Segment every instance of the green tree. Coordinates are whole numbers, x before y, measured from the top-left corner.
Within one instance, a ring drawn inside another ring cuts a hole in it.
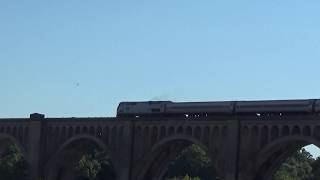
[[[1,180],[18,180],[16,179],[22,180],[26,180],[27,178],[26,173],[27,165],[26,167],[26,162],[21,151],[18,147],[18,146],[14,144],[12,145],[11,145],[5,150],[0,159],[0,170]]]
[[[187,175],[183,177],[175,177],[168,179],[171,180],[201,180],[200,177],[191,177],[188,175]]]
[[[319,180],[320,178],[320,157],[318,157],[312,164],[312,170],[313,176],[312,180]]]
[[[84,155],[80,160],[77,169],[79,173],[78,180],[95,180],[98,173],[101,169],[101,165],[100,162],[91,155]]]
[[[76,179],[79,180],[101,180],[105,179],[112,180],[116,179],[116,177],[114,169],[106,152],[100,152],[95,149],[90,152],[90,153],[83,155],[78,164],[76,168],[77,172],[78,175]]]
[[[308,180],[312,179],[313,175],[312,164],[314,160],[309,152],[307,152],[303,147],[302,150],[295,153],[284,162],[276,173],[274,177],[274,180]]]
[[[111,162],[110,157],[109,157],[107,152],[100,152],[96,151],[95,156],[98,160],[101,166],[101,168],[97,175],[97,179],[102,180],[108,179],[109,180],[115,180],[116,178],[115,170]]]
[[[208,156],[206,155],[205,151],[201,149],[202,148],[197,145],[193,144],[181,152],[172,163],[170,163],[167,174],[167,177],[171,178],[178,177],[183,177],[188,174],[187,178],[193,177],[197,177],[202,180],[214,180],[216,175],[214,171],[215,169],[212,162]]]

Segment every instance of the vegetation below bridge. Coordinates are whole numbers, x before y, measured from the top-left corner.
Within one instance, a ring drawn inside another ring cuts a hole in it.
[[[191,145],[180,153],[175,160],[170,163],[166,177],[166,179],[173,180],[214,180],[218,179],[214,169],[213,163],[203,150],[198,145]],[[296,152],[284,162],[274,176],[274,180],[320,180],[320,158],[314,159],[311,154],[304,149]],[[75,167],[77,174],[76,180],[102,180],[104,179],[113,180],[117,177],[108,156],[105,152],[99,152],[94,149],[81,157],[78,163],[77,167]],[[27,180],[27,164],[21,152],[16,145],[12,145],[2,152],[0,160],[0,172],[1,180]]]

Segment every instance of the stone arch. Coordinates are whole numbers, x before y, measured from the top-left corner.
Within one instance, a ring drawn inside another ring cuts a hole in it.
[[[115,173],[118,174],[118,172],[115,165],[116,165],[115,161],[113,158],[113,153],[109,147],[100,139],[94,136],[87,134],[80,134],[82,135],[77,135],[70,138],[63,143],[58,149],[49,159],[45,164],[44,172],[45,178],[47,180],[51,180],[56,179],[59,166],[61,158],[60,156],[74,143],[78,141],[82,142],[86,140],[91,143],[92,143],[102,150],[107,152],[110,156],[110,160],[114,168]]]
[[[228,134],[228,126],[223,126],[222,133],[222,137],[226,137]]]
[[[11,135],[4,133],[0,133],[0,144],[2,140],[8,140],[10,144],[11,143],[17,145],[19,149],[20,149],[24,156],[26,156],[26,149],[25,147],[18,139]]]
[[[157,126],[153,126],[151,134],[151,145],[154,145],[156,142],[158,138],[158,127]]]
[[[59,126],[55,126],[54,128],[53,126],[53,140],[52,144],[53,142],[53,147],[55,148],[59,146],[60,140],[60,127]]]
[[[283,125],[281,132],[281,136],[288,136],[290,132],[289,126],[285,125],[284,127]]]
[[[244,126],[242,126],[240,130],[241,132],[240,131],[241,138],[246,139],[250,138],[249,133],[250,135],[250,128],[246,125]],[[242,150],[244,150],[249,147],[250,147],[250,142],[252,141],[243,141],[242,143],[243,145],[241,146]]]
[[[53,144],[55,136],[54,133],[54,128],[51,126],[50,125],[47,129],[47,133],[46,142],[47,140],[46,144],[48,145],[46,145],[49,150],[49,154],[52,150],[53,148],[54,150],[54,142]]]
[[[150,135],[150,130],[149,126],[145,126],[143,129],[143,140],[144,146],[149,147],[150,145],[150,139],[151,139],[149,135]]]
[[[200,126],[196,126],[194,132],[194,137],[198,139],[202,138],[201,137],[201,127]]]
[[[171,136],[159,141],[159,142],[156,143],[151,149],[151,151],[154,151],[161,146],[171,141],[178,140],[184,140],[192,142],[193,144],[197,144],[198,145],[206,151],[208,151],[208,147],[202,142],[199,140],[195,138],[190,136],[180,135],[174,135],[176,136]]]
[[[260,180],[270,180],[276,171],[285,160],[293,153],[308,144],[313,144],[320,147],[320,141],[315,138],[298,135],[293,135],[289,136],[285,136],[277,139],[271,142],[258,152],[253,162],[253,168],[251,171],[253,175],[253,177],[247,179]]]
[[[319,139],[320,139],[320,127],[318,124],[316,127],[315,125],[313,132],[313,136]]]
[[[249,135],[249,127],[248,126],[244,126],[242,129],[242,135],[246,137],[247,136]]]
[[[68,129],[68,138],[71,138],[72,137],[74,133],[73,130],[74,128],[71,126],[69,126]]]
[[[103,129],[103,135],[102,133],[103,139],[103,140],[108,146],[109,142],[109,127],[107,126],[106,125]]]
[[[28,147],[28,145],[24,143],[23,142],[18,136],[12,134],[0,133],[0,156],[1,158],[5,156],[7,154],[4,154],[8,149],[11,145],[15,146],[15,150],[17,148],[19,153],[21,153],[23,157],[22,161],[27,164],[25,165],[27,166],[20,166],[19,169],[20,173],[22,170],[24,173],[28,173],[29,174],[25,174],[28,178],[32,178],[32,172],[33,168],[32,166],[33,160],[30,155]],[[1,173],[1,180],[3,175]],[[29,138],[27,137],[23,137],[27,139]]]
[[[76,135],[80,134],[80,130],[81,131],[79,126],[77,126],[75,132]]]
[[[279,136],[279,130],[278,126],[272,126],[271,131],[271,140],[274,140],[278,138]]]
[[[209,138],[210,134],[210,130],[209,126],[205,126],[204,130],[203,131],[203,140],[205,145],[208,146],[209,144],[210,136]]]
[[[56,137],[59,136],[60,131],[60,127],[58,126],[57,125],[54,129],[54,134]]]
[[[11,132],[11,126],[7,126],[6,131],[6,133],[10,134]]]
[[[102,138],[103,131],[101,126],[98,126],[96,132],[96,137],[101,138]]]
[[[311,136],[311,130],[310,126],[304,126],[302,132],[303,135],[306,136]]]
[[[88,127],[87,126],[83,126],[82,129],[82,133],[84,134],[88,133]]]
[[[27,125],[24,129],[24,142],[28,142],[28,138],[27,138],[29,134],[29,128]]]
[[[292,134],[295,135],[299,135],[301,132],[300,127],[296,125],[295,125],[292,130]]]
[[[263,126],[261,130],[261,134],[260,138],[261,136],[260,147],[261,147],[265,146],[268,142],[269,134],[269,130],[268,126]]]
[[[135,134],[138,138],[139,137],[142,135],[142,129],[139,125],[137,128],[136,126]]]
[[[93,136],[95,135],[95,127],[94,126],[90,126],[89,130],[89,134]]]
[[[73,142],[80,139],[88,139],[94,142],[99,145],[102,149],[107,150],[109,150],[109,148],[100,140],[93,136],[88,135],[84,134],[86,135],[78,135],[73,137],[69,139],[60,146],[56,153],[58,153],[62,150],[72,142]]]
[[[166,135],[166,130],[165,126],[161,126],[160,131],[160,139],[164,138]]]
[[[17,137],[17,128],[18,127],[14,126],[12,132],[13,136],[16,137]]]
[[[218,137],[220,134],[220,130],[219,126],[215,126],[213,130],[213,135],[214,137]]]
[[[135,136],[137,139],[141,139],[141,141],[136,141],[134,144],[134,149],[138,151],[137,156],[140,157],[141,157],[144,151],[144,141],[143,143],[144,137],[143,135],[144,131],[143,133],[144,129],[143,126],[136,126],[134,131],[135,135]]]
[[[18,129],[18,137],[17,137],[19,141],[22,141],[23,139],[23,128],[21,125]]]
[[[177,133],[180,134],[184,133],[183,132],[183,126],[179,126],[177,129]]]
[[[279,144],[283,144],[288,142],[297,141],[302,141],[307,143],[305,144],[313,144],[319,147],[320,147],[320,141],[312,137],[306,137],[298,135],[292,135],[294,136],[289,136],[280,138],[270,143],[262,149],[260,150],[259,154],[263,154],[268,152],[271,148],[277,146]]]
[[[259,133],[259,129],[258,126],[253,126],[251,129],[251,136],[256,137],[257,137]]]
[[[172,126],[170,126],[168,130],[168,135],[170,136],[174,135],[175,131],[175,128]]]
[[[259,136],[260,132],[260,127],[256,125],[252,126],[251,125],[250,132],[250,137],[249,135],[250,142],[247,144],[251,144],[249,146],[253,149],[259,149],[260,147],[260,142],[259,144],[260,138]]]
[[[149,135],[149,127],[147,126],[146,125],[143,129],[143,136],[148,137]]]
[[[115,147],[117,145],[118,141],[117,137],[118,139],[118,130],[117,126],[113,126],[111,129],[111,135],[110,142],[109,143],[113,146],[111,147]]]
[[[212,155],[209,151],[209,148],[203,142],[198,139],[194,137],[181,134],[175,134],[177,135],[167,137],[159,141],[155,144],[152,147],[150,151],[144,157],[139,163],[136,167],[136,171],[135,178],[141,180],[143,180],[147,178],[149,173],[148,171],[153,168],[154,164],[157,164],[157,172],[151,174],[155,177],[160,177],[157,179],[162,179],[167,169],[166,169],[169,163],[176,155],[179,152],[183,149],[188,146],[192,144],[196,144],[200,146],[207,154],[213,161]],[[180,142],[186,143],[181,145],[185,146],[184,147],[184,148],[178,147],[176,149],[172,146],[178,146],[179,143]],[[164,156],[161,155],[166,155]]]
[[[191,126],[187,126],[186,130],[186,134],[190,136],[192,136],[192,127]]]
[[[60,141],[59,139],[60,143],[64,142],[64,140],[65,140],[67,135],[66,132],[66,128],[64,125],[61,129]]]
[[[119,138],[122,142],[124,135],[124,128],[125,130],[124,126],[120,126],[119,131]]]

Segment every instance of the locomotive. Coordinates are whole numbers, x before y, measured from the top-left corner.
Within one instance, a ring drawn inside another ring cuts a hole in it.
[[[278,115],[294,113],[320,113],[320,99],[305,99],[303,100],[275,100],[253,101],[225,101],[203,102],[183,102],[161,101],[152,101],[130,102],[121,102],[117,109],[117,117],[155,117],[172,116],[195,117],[210,116],[214,115],[229,114],[248,114],[265,115],[276,114]]]

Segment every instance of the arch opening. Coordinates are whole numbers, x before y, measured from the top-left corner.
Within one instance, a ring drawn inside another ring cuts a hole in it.
[[[68,180],[72,179],[77,180],[88,180],[86,179],[95,180],[109,179],[111,180],[116,179],[116,172],[114,166],[112,162],[110,153],[106,147],[102,144],[89,138],[82,137],[71,141],[64,144],[52,158],[48,163],[46,169],[46,179],[51,180]]]
[[[296,138],[285,139],[268,147],[261,152],[262,157],[264,154],[265,159],[259,157],[257,166],[258,170],[255,175],[254,180],[285,180],[289,179],[296,180],[294,179],[305,180],[313,180],[320,179],[320,157],[319,159],[320,151],[319,144],[317,140],[305,138],[301,138],[295,137]]]
[[[203,180],[213,180],[218,179],[217,170],[216,172],[215,164],[211,157],[212,157],[204,144],[194,141],[185,139],[181,139],[177,138],[166,142],[155,145],[153,149],[152,156],[147,159],[148,163],[143,168],[145,172],[137,179],[149,180],[147,179],[166,180],[176,180],[185,178],[187,176],[191,178],[197,178]]]
[[[28,176],[27,172],[28,168],[27,162],[25,158],[25,155],[23,147],[14,139],[11,137],[4,136],[0,136],[0,173],[1,179],[6,180],[16,179],[27,180],[29,179]]]

